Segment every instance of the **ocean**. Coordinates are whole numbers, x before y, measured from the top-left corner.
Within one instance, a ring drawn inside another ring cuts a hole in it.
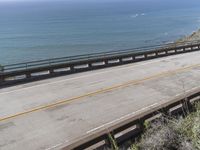
[[[171,0],[146,0],[119,1],[101,2],[88,1],[86,2],[8,2],[0,2],[0,63],[2,65],[22,62],[66,56],[70,56],[93,53],[132,48],[151,45],[167,43],[175,40],[191,33],[200,28],[200,2],[193,0],[189,2],[185,0],[178,0],[175,2]]]

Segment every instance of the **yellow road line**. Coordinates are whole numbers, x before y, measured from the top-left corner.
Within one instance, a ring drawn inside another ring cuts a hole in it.
[[[22,112],[2,118],[0,118],[0,122],[5,121],[9,119],[15,118],[19,116],[25,115],[26,114],[30,114],[30,113],[42,110],[49,108],[50,108],[64,104],[67,104],[90,96],[94,96],[98,94],[102,94],[103,93],[112,91],[120,88],[124,88],[128,86],[138,84],[151,79],[155,79],[161,77],[163,77],[171,75],[182,72],[189,70],[196,67],[200,67],[200,64],[195,64],[197,65],[193,65],[186,67],[185,67],[171,71],[168,71],[151,76],[138,80],[133,80],[120,84],[110,87],[106,88],[82,95],[68,99],[64,100],[61,100],[57,102],[50,104],[49,104],[35,108]]]

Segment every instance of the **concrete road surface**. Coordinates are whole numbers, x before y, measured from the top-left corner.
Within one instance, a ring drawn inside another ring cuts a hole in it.
[[[0,150],[52,150],[61,148],[64,145],[68,145],[73,140],[85,135],[107,127],[118,122],[130,114],[132,114],[150,109],[164,101],[168,101],[174,97],[183,93],[194,89],[200,87],[200,52],[189,53],[162,58],[121,66],[77,74],[50,79],[11,87],[0,90]]]

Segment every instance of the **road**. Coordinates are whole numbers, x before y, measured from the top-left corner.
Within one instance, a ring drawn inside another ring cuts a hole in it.
[[[0,150],[46,150],[59,149],[64,145],[68,145],[72,141],[84,135],[93,133],[107,127],[120,121],[128,116],[137,114],[141,111],[145,111],[152,108],[160,103],[164,101],[168,101],[174,97],[199,87],[200,85],[200,52],[193,52],[184,54],[171,56],[142,62],[109,68],[87,72],[50,79],[24,84],[2,89],[0,89]]]

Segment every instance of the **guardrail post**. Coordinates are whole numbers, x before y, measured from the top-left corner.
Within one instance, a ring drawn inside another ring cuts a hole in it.
[[[155,52],[155,57],[157,57],[158,56],[158,52]]]
[[[3,71],[4,73],[4,67],[0,65],[0,82],[3,82],[4,80]]]
[[[0,83],[3,82],[4,82],[4,78],[2,74],[0,74]]]
[[[53,74],[54,73],[54,69],[49,69],[49,74]]]
[[[69,69],[70,67],[70,72],[75,72],[75,70],[74,66],[70,66]]]
[[[122,64],[123,64],[123,58],[119,58],[119,63]]]
[[[183,109],[187,112],[185,113],[189,113],[191,110],[193,106],[192,105],[188,99],[189,98],[184,98],[186,99],[182,100],[182,105]]]
[[[171,114],[169,114],[169,109],[167,108],[163,108],[161,112],[163,115],[163,116],[167,116]]]
[[[141,119],[140,119],[137,125],[141,132],[143,132],[145,129],[145,124],[144,126],[145,120]]]
[[[162,117],[161,115],[161,118],[164,123],[167,123],[168,119],[167,121],[169,115],[170,117],[171,115],[171,113],[170,113],[168,108],[162,108],[161,113]]]
[[[132,61],[133,63],[136,59],[134,54],[132,57]]]
[[[91,68],[92,68],[92,63],[88,63],[88,67]]]
[[[31,78],[31,73],[26,73],[26,78]]]
[[[106,67],[107,66],[109,65],[108,60],[105,60],[104,62]]]

